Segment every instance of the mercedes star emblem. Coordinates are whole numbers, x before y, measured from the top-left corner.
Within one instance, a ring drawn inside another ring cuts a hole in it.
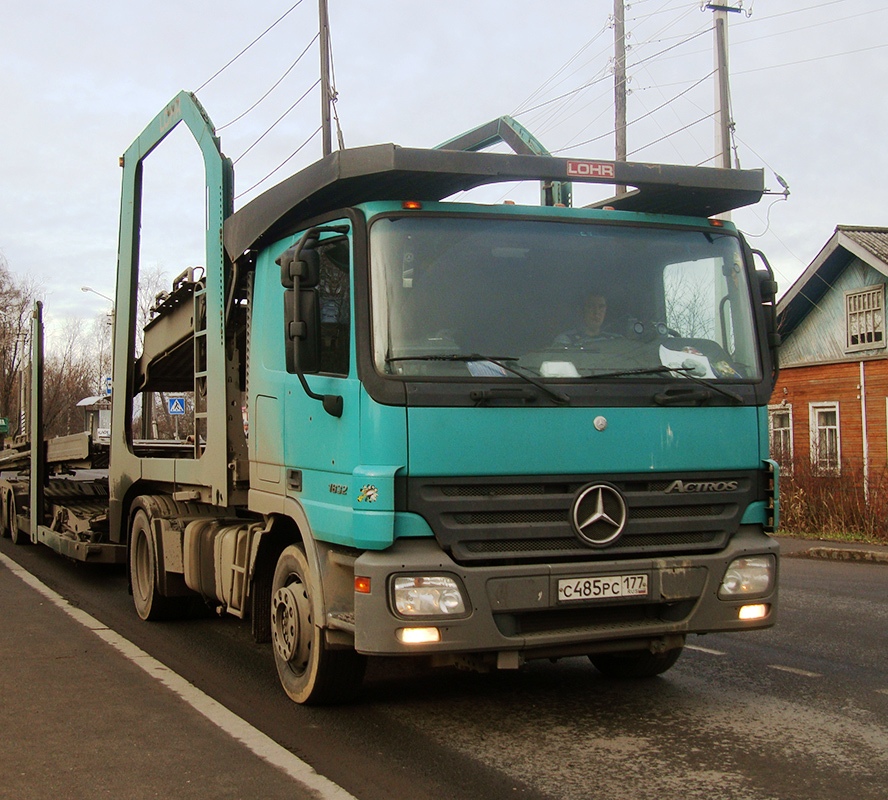
[[[578,537],[586,544],[597,547],[608,545],[615,541],[624,530],[627,519],[627,507],[622,495],[615,487],[603,483],[586,486],[576,497],[571,512],[571,520]]]

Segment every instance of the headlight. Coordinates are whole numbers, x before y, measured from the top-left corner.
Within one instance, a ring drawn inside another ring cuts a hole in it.
[[[466,615],[466,605],[459,585],[453,577],[434,576],[406,576],[396,577],[393,582],[393,597],[395,609],[399,615],[414,617],[449,617]]]
[[[736,559],[730,564],[724,576],[718,593],[720,598],[728,599],[767,594],[772,589],[776,567],[776,560],[771,554],[762,556],[744,557]]]

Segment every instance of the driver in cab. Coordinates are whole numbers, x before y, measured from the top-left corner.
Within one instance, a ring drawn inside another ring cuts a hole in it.
[[[581,323],[578,327],[559,334],[554,341],[554,346],[581,349],[611,339],[618,338],[617,334],[609,333],[602,330],[607,312],[607,299],[602,293],[592,292],[587,297],[583,306]]]

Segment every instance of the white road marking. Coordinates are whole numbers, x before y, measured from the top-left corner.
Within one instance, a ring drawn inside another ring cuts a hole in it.
[[[171,690],[228,735],[240,742],[256,755],[279,769],[304,786],[316,792],[322,800],[357,800],[353,796],[336,784],[318,773],[309,765],[194,686],[182,677],[123,637],[83,611],[74,607],[63,598],[22,567],[1,553],[0,562],[14,574],[83,626],[87,628],[137,666]]]
[[[722,651],[707,648],[693,645],[685,645],[685,649],[704,653],[712,655],[721,656],[727,655]]]
[[[769,668],[805,677],[818,678],[822,677],[822,675],[818,673],[782,665],[768,665]]]

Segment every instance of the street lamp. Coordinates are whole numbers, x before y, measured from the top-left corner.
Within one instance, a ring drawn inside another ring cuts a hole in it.
[[[111,302],[113,309],[114,300],[106,295],[88,286],[82,286],[80,291],[87,293],[87,292],[95,294]]]
[[[110,314],[112,330],[113,330],[115,318],[115,301],[110,297],[88,286],[82,286],[81,291],[85,293],[92,293],[110,302],[111,304],[111,310]]]

